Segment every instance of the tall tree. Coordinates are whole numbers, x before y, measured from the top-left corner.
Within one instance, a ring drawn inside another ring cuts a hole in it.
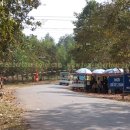
[[[103,54],[101,50],[102,44],[104,44],[104,40],[102,29],[105,23],[104,21],[105,17],[103,13],[102,12],[103,6],[98,3],[95,1],[89,1],[81,13],[77,15],[77,21],[74,22],[76,28],[74,29],[75,39],[77,43],[76,45],[76,49],[74,51],[75,53],[73,54],[76,56],[77,62],[85,62],[83,63],[90,62],[99,62],[99,59],[100,61]],[[78,50],[78,53],[75,52],[77,52]]]
[[[111,39],[112,45],[110,52],[112,61],[114,62],[125,63],[129,63],[130,55],[130,39],[129,35],[130,31],[130,1],[128,0],[114,0],[112,4],[111,2],[111,9],[108,15],[107,24],[107,28],[110,30],[111,34],[109,38]]]
[[[28,0],[0,0],[0,47],[1,57],[3,60],[5,53],[7,54],[10,50],[10,46],[12,43],[16,43],[20,42],[19,40],[22,33],[21,32],[24,27],[25,24],[33,26],[32,27],[33,30],[36,26],[36,25],[40,25],[40,22],[33,22],[34,18],[33,17],[29,17],[28,14],[32,9],[37,8],[40,4],[39,0],[32,0],[34,1]]]
[[[59,41],[57,45],[57,55],[58,63],[59,61],[62,65],[67,66],[67,64],[72,63],[73,62],[73,58],[71,52],[71,51],[74,47],[75,43],[74,39],[72,35],[66,35],[61,37],[60,37]]]
[[[114,0],[110,3],[108,3],[100,4],[94,1],[89,1],[81,13],[77,15],[77,21],[74,23],[76,26],[75,30],[74,28],[75,39],[77,43],[73,54],[74,54],[75,58],[79,62],[92,62],[90,63],[97,62],[95,63],[103,62],[101,63],[107,62],[105,63],[110,62],[129,63],[130,53],[129,35],[130,31],[130,17],[129,19],[130,13],[130,9],[129,11],[130,5],[130,1],[128,0]],[[78,53],[76,52],[79,51]]]
[[[44,43],[45,54],[45,58],[48,63],[56,63],[56,48],[54,40],[49,34],[45,34],[47,35],[45,36],[43,41]]]

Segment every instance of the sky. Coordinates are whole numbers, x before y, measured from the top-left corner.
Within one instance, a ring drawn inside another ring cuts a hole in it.
[[[29,15],[34,17],[36,20],[41,21],[42,25],[43,26],[39,27],[34,31],[30,31],[30,30],[27,26],[24,31],[24,32],[27,36],[28,35],[32,34],[37,36],[39,40],[40,39],[43,39],[48,32],[52,38],[56,41],[54,42],[58,42],[58,41],[60,37],[65,35],[66,34],[73,34],[73,30],[74,26],[72,22],[72,21],[76,20],[74,16],[74,12],[79,13],[80,13],[85,6],[86,5],[86,1],[84,0],[41,0],[41,4],[38,8],[31,11]],[[106,0],[97,0],[95,1],[101,2],[108,1]]]

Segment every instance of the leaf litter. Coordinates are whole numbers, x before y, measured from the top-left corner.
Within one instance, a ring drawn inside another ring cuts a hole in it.
[[[15,97],[13,93],[14,93],[14,89],[7,87],[9,88],[0,89],[0,91],[2,94],[0,97],[0,130],[27,130],[27,128],[26,128],[24,120],[22,119],[23,109],[19,108],[17,104],[14,102],[16,98]]]

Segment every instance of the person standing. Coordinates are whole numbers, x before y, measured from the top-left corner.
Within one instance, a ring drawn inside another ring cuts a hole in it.
[[[105,95],[107,92],[108,94],[108,82],[107,77],[104,77],[103,82],[103,87]]]
[[[37,71],[36,70],[35,76],[35,80],[36,82],[39,81],[39,75]]]
[[[98,77],[97,81],[98,93],[101,93],[102,91],[102,83],[99,77]]]

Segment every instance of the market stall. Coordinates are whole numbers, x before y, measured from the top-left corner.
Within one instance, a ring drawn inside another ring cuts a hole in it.
[[[86,90],[88,85],[90,85],[91,77],[92,73],[89,69],[85,68],[80,68],[82,69],[78,69],[75,73],[74,78],[72,84],[72,89],[77,90],[81,90],[85,91]]]

